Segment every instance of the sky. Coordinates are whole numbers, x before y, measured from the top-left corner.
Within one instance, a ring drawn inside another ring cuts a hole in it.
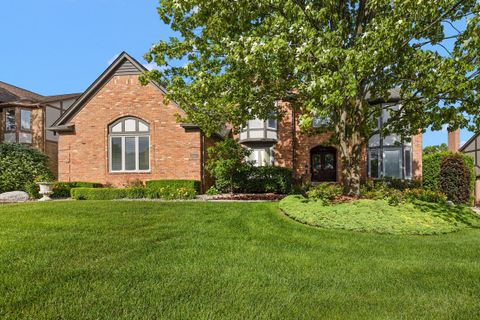
[[[97,78],[119,53],[125,51],[141,62],[146,64],[142,57],[152,45],[173,35],[169,27],[160,20],[156,10],[159,1],[153,0],[21,0],[12,1],[2,0],[0,6],[0,27],[2,31],[0,39],[0,80],[44,95],[49,95],[82,92]],[[424,146],[447,143],[447,130],[435,132],[427,131],[422,138]],[[460,139],[463,143],[473,134],[463,130]]]

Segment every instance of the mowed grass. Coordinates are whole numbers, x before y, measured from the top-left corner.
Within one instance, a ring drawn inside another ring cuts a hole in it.
[[[320,319],[477,319],[480,313],[480,229],[463,229],[455,233],[435,236],[384,235],[312,228],[290,220],[281,214],[276,203],[178,203],[79,201],[0,206],[0,319]]]

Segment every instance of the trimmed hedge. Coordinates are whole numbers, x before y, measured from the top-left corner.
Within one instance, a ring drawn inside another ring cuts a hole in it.
[[[454,154],[446,157],[443,160],[440,167],[439,182],[439,187],[447,196],[449,200],[457,204],[467,204],[471,203],[471,191],[470,187],[471,173],[462,155],[458,154]]]
[[[78,200],[110,200],[127,198],[128,189],[104,188],[72,188],[71,191],[71,198]]]
[[[155,180],[146,182],[147,187],[134,187],[119,189],[121,188],[99,188],[89,187],[71,188],[71,198],[78,200],[98,200],[131,199],[140,199],[144,198],[159,199],[194,199],[200,189],[200,182],[193,180]]]
[[[150,180],[152,181],[147,181],[145,185],[149,189],[160,189],[162,188],[167,189],[174,190],[182,188],[189,189],[194,191],[199,194],[201,188],[201,184],[200,181],[194,180]]]
[[[71,189],[76,188],[100,188],[103,186],[102,185],[98,183],[86,182],[58,182],[54,184],[52,197],[55,198],[67,198],[71,197]]]

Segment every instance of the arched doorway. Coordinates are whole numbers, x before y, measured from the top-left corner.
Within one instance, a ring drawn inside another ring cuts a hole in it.
[[[335,182],[337,177],[336,149],[332,147],[319,146],[314,148],[310,150],[311,168],[311,180],[315,182]]]

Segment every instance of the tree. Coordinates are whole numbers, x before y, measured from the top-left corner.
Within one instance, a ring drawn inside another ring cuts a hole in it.
[[[434,145],[425,147],[423,150],[423,156],[426,156],[434,153],[448,151],[448,147],[447,144],[443,143],[439,145]]]
[[[478,71],[480,43],[479,13],[480,5],[474,0],[440,0],[418,1],[394,0],[330,0],[324,1],[302,0],[161,0],[158,10],[161,19],[180,35],[152,46],[145,57],[148,62],[155,62],[162,68],[145,73],[141,81],[155,80],[166,85],[169,99],[175,100],[185,111],[187,120],[199,124],[206,133],[212,133],[228,122],[238,129],[249,119],[255,117],[266,119],[275,111],[281,115],[281,110],[276,110],[274,101],[287,100],[302,114],[301,122],[303,127],[310,126],[314,117],[329,119],[328,129],[332,130],[341,155],[344,194],[359,195],[361,149],[373,132],[382,108],[389,109],[385,104],[369,104],[372,99],[388,99],[391,89],[398,88],[401,108],[390,111],[391,118],[383,129],[384,134],[394,131],[403,136],[410,136],[431,125],[434,130],[448,124],[450,130],[480,123],[478,107]],[[455,41],[450,50],[444,45],[448,41]],[[472,114],[470,123],[463,114]],[[439,53],[438,48],[446,50],[444,55]],[[463,23],[465,27],[460,30],[458,25]]]
[[[212,147],[208,148],[208,159],[206,163],[206,167],[209,172],[216,180],[217,187],[221,190],[228,189],[233,194],[235,187],[235,178],[241,171],[245,164],[245,158],[250,154],[249,150],[245,148],[233,139],[229,138],[222,141],[218,142]]]

